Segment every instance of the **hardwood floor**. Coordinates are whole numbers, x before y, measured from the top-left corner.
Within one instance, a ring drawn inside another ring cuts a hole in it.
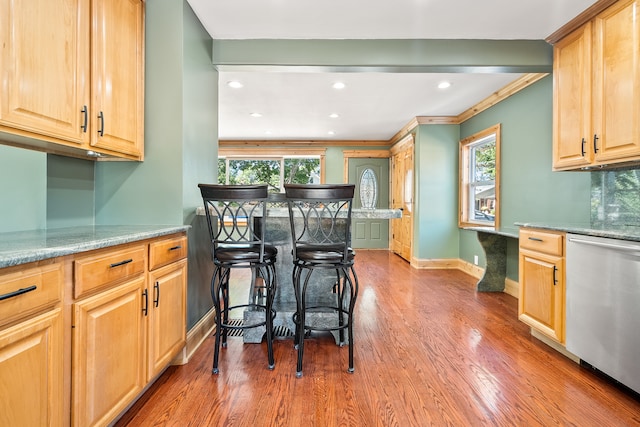
[[[240,337],[230,338],[228,348],[221,351],[220,375],[211,375],[213,339],[209,337],[187,365],[169,368],[147,392],[119,421],[120,426],[520,426],[640,426],[640,401],[561,355],[530,335],[529,328],[517,320],[517,299],[503,293],[476,293],[474,278],[456,270],[416,270],[398,257],[385,251],[359,251],[356,268],[360,281],[360,291],[356,307],[355,348],[355,374],[346,373],[348,348],[338,348],[331,337],[321,336],[305,341],[304,377],[295,378],[296,353],[291,340],[284,339],[274,342],[276,366],[273,372],[267,369],[266,344],[243,344]]]

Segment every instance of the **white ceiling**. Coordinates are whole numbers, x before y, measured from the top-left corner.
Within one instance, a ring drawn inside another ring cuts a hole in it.
[[[249,140],[285,139],[322,140],[388,140],[414,117],[458,115],[516,79],[521,74],[353,73],[220,71],[219,100],[219,138]],[[521,39],[542,40],[593,4],[593,0],[259,0],[187,0],[213,39]],[[245,86],[240,89],[231,89],[225,84],[232,80],[241,81]],[[451,80],[452,86],[446,90],[436,89],[441,80]],[[343,81],[348,86],[340,91],[330,88],[335,81]],[[338,119],[329,118],[329,113],[339,113]],[[249,116],[256,111],[263,116],[256,118]]]

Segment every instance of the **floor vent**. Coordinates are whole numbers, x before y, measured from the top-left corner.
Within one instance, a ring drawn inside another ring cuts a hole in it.
[[[274,329],[274,338],[289,338],[293,337],[293,332],[288,328],[284,326],[276,326]],[[228,337],[243,337],[243,329],[230,329],[226,332]],[[240,319],[229,319],[229,324],[232,326],[242,326],[244,320]]]

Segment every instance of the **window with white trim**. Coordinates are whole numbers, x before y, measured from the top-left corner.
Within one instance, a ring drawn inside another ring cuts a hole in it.
[[[499,226],[500,138],[500,124],[486,129],[460,141],[460,187],[459,192],[460,196],[459,223],[460,227],[469,226]]]

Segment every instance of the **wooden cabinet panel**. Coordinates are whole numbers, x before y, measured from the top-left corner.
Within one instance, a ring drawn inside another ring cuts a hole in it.
[[[140,393],[146,384],[144,376],[144,351],[145,337],[142,310],[149,305],[149,300],[143,300],[142,292],[145,286],[144,276],[73,304],[72,399],[72,425],[81,427],[107,424],[117,415]]]
[[[143,116],[144,70],[144,56],[143,47],[144,27],[143,4],[142,0],[92,0],[92,10],[94,27],[92,31],[92,69],[93,105],[92,128],[93,132],[91,145],[97,147],[138,157],[142,156],[144,138],[143,134],[144,122]]]
[[[552,255],[562,256],[564,251],[564,243],[563,234],[536,230],[522,229],[520,232],[519,244],[521,249],[527,249]]]
[[[63,274],[61,262],[47,265],[28,267],[6,274],[0,273],[0,306],[0,325],[9,323],[53,306],[62,299],[62,280]]]
[[[80,145],[88,143],[88,134],[82,128],[88,113],[82,113],[83,106],[88,106],[90,101],[89,84],[89,14],[88,3],[84,0],[38,0],[22,1],[0,0],[0,87],[0,128],[5,126],[42,135],[47,135]]]
[[[594,133],[597,138],[595,145],[595,160],[600,164],[621,159],[632,160],[640,158],[640,21],[639,11],[640,1],[634,0],[619,1],[596,17],[594,29],[594,100],[593,119]]]
[[[79,256],[75,261],[75,272],[74,297],[78,298],[90,292],[131,277],[143,274],[146,270],[146,245],[139,245],[119,250],[113,249],[108,249],[92,253],[86,256]]]
[[[150,272],[148,284],[150,299],[150,305],[148,323],[148,371],[147,380],[151,380],[166,367],[184,346],[186,342],[186,295],[187,273],[187,259],[182,260],[154,271]]]
[[[157,268],[171,263],[187,257],[188,249],[186,236],[178,236],[168,239],[164,239],[150,243],[149,248],[149,270],[153,270]]]
[[[563,170],[602,167],[640,161],[640,42],[640,15],[640,0],[620,0],[609,7],[583,26],[554,45],[554,125],[553,170]]]
[[[63,357],[62,310],[57,308],[0,331],[0,389],[2,393],[0,400],[0,426],[63,426]]]
[[[530,229],[521,229],[519,243],[519,280],[520,284],[519,305],[519,319],[530,326],[560,343],[564,343],[565,305],[564,242],[564,234]]]
[[[11,134],[7,139],[20,146],[62,154],[94,158],[95,153],[135,160],[143,160],[144,144],[144,2],[140,0],[34,0],[19,2],[8,0],[0,0],[0,88],[0,132]]]
[[[591,61],[591,31],[592,25],[588,23],[565,38],[554,46],[554,57],[553,72],[554,86],[553,159],[553,165],[555,169],[576,168],[587,166],[592,162],[593,152],[591,148]]]

